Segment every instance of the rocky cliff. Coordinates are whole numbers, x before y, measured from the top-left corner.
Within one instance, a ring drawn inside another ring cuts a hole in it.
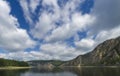
[[[120,65],[120,37],[117,38],[113,39],[112,39],[105,41],[97,46],[93,51],[88,53],[84,55],[81,55],[72,60],[68,61],[60,66],[74,66],[89,65],[87,66],[92,65]]]

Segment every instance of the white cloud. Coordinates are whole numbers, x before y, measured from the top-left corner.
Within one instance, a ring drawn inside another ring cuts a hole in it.
[[[24,12],[25,19],[31,24],[33,24],[33,22],[31,18],[32,14],[31,16],[29,9],[29,5],[27,1],[28,0],[20,0],[20,4]]]
[[[91,35],[87,35],[87,38],[84,38],[80,40],[78,37],[77,40],[74,41],[76,48],[77,49],[81,51],[84,51],[84,53],[90,52],[91,51],[99,44],[106,40],[118,37],[119,35],[120,37],[120,26],[116,27],[110,30],[103,30],[99,32],[95,38],[96,39],[93,39],[94,35],[93,34]],[[88,32],[88,34],[89,34],[89,33]]]
[[[98,42],[96,43],[100,43],[108,39],[115,38],[119,36],[120,36],[120,24],[119,26],[114,28],[110,30],[104,30],[99,32],[95,40]]]
[[[86,29],[89,24],[90,26],[92,22],[93,23],[95,19],[95,18],[88,14],[83,15],[79,12],[80,13],[76,13],[72,15],[72,21],[71,25],[81,31],[83,30],[81,29]]]
[[[9,14],[11,10],[11,9],[6,1],[0,0],[0,13],[1,11],[0,16],[0,48],[2,48],[9,51],[18,51],[23,50],[27,48],[32,47],[35,43],[29,36],[26,31],[26,30],[19,28],[19,24],[16,18],[13,16]]]
[[[74,32],[72,32],[72,31],[69,24],[68,25],[64,25],[53,30],[51,34],[51,35],[48,36],[44,39],[48,42],[51,41],[49,42],[53,41],[54,42],[66,39],[72,36]]]
[[[93,39],[87,38],[89,39],[83,39],[79,41],[76,41],[75,44],[78,49],[82,49],[87,52],[92,50],[95,44],[95,41]]]
[[[66,60],[69,59],[73,59],[71,58],[78,56],[76,55],[82,54],[84,53],[83,49],[76,49],[75,47],[67,46],[69,45],[62,43],[64,42],[60,43],[58,42],[60,41],[64,41],[64,40],[69,38],[73,36],[79,31],[81,31],[86,30],[89,25],[94,21],[94,17],[92,17],[92,16],[88,14],[82,15],[81,12],[76,12],[76,7],[78,7],[80,2],[82,2],[82,0],[78,1],[78,0],[69,1],[63,8],[60,8],[57,3],[57,0],[43,0],[42,4],[45,8],[47,4],[48,5],[49,5],[48,9],[52,10],[54,12],[52,13],[48,12],[47,10],[43,10],[40,16],[39,15],[39,20],[36,24],[35,22],[35,27],[31,29],[31,34],[32,34],[34,38],[43,39],[47,42],[54,42],[52,43],[48,43],[41,45],[41,51],[42,49],[41,53],[45,53],[44,54],[49,56],[49,58],[54,59],[62,59],[64,56]],[[64,23],[61,26],[57,27],[56,26],[55,22],[60,20]],[[70,17],[71,15],[71,19]],[[52,53],[52,57],[51,55]]]
[[[54,26],[55,21],[59,18],[59,13],[58,15],[59,11],[58,8],[59,10],[59,8],[57,4],[57,0],[43,0],[42,4],[44,8],[45,7],[49,9],[51,9],[56,12],[55,13],[53,16],[53,14],[48,12],[49,11],[43,10],[40,16],[39,17],[38,15],[39,19],[35,24],[37,25],[33,26],[35,27],[31,29],[31,34],[32,34],[34,38],[42,39],[46,37],[46,36],[51,30],[55,28],[55,24]],[[49,5],[49,7],[46,7],[46,5]]]
[[[0,53],[0,58],[5,58],[6,56],[6,54],[2,53]]]
[[[22,52],[24,51],[20,52],[16,52],[4,53],[0,53],[1,58],[10,59],[19,60],[28,61],[26,60],[38,59],[37,57],[28,52]]]
[[[34,36],[32,37],[39,38],[44,38],[47,34],[54,26],[51,20],[51,15],[48,13],[46,12],[42,14],[39,18],[39,20],[36,24],[34,28],[35,29],[31,29],[31,34]]]
[[[44,5],[42,6],[47,5],[52,5],[56,7],[57,5],[58,7],[57,2],[57,0],[43,0],[42,4]]]
[[[73,47],[69,46],[66,44],[62,42],[58,42],[56,43],[52,43],[44,44],[39,48],[41,49],[43,53],[48,54],[50,56],[51,56],[52,59],[57,59],[65,60],[69,60],[74,58],[81,53],[82,54],[83,53],[85,53],[80,50],[78,50]],[[65,59],[63,59],[63,58],[64,58]]]
[[[120,9],[119,11],[120,4],[120,0],[96,0],[94,4],[95,4],[93,8],[91,13],[82,15],[81,12],[77,12],[76,9],[83,0],[70,0],[64,5],[63,6],[65,7],[59,7],[57,0],[43,0],[41,5],[45,8],[47,8],[48,9],[43,9],[38,16],[38,20],[35,24],[33,21],[32,17],[38,5],[40,0],[35,0],[37,1],[30,0],[30,4],[25,0],[20,0],[20,3],[23,9],[26,20],[32,24],[34,24],[30,31],[31,35],[35,38],[39,39],[43,39],[45,42],[44,44],[40,43],[38,44],[41,44],[39,51],[23,52],[18,52],[14,53],[14,52],[7,54],[0,54],[0,57],[15,59],[25,60],[40,59],[48,59],[48,60],[52,59],[56,59],[67,60],[72,59],[78,55],[83,54],[87,52],[92,51],[93,48],[105,40],[113,38],[120,36]],[[0,47],[13,51],[18,50],[22,50],[28,47],[30,47],[35,43],[30,38],[26,31],[26,30],[18,28],[19,27],[19,23],[18,23],[16,18],[9,14],[10,13],[10,9],[7,3],[3,1],[1,1],[0,12],[1,12],[0,17]],[[74,41],[75,47],[71,46],[68,45],[64,40],[68,39],[73,36],[74,36],[75,40]],[[78,30],[80,32],[86,31],[88,33],[87,34],[86,38],[81,39],[79,35],[77,34]],[[59,26],[54,23],[59,22],[60,22],[60,26]],[[92,38],[96,35],[95,39]],[[45,6],[49,4],[49,7]],[[11,43],[13,44],[7,44],[9,43],[7,42]]]
[[[68,23],[57,28],[52,31],[51,35],[48,36],[44,39],[47,41],[55,41],[64,40],[69,38],[75,35],[78,31],[82,31],[87,29],[87,26],[91,27],[90,26],[93,21],[94,23],[95,18],[87,14],[83,15],[80,13],[74,13],[72,16],[72,20],[68,22],[66,22]]]
[[[30,0],[30,5],[29,6],[31,9],[32,13],[35,13],[35,9],[36,11],[38,4],[39,6],[40,0]]]
[[[0,58],[12,59],[19,60],[29,61],[30,60],[50,60],[54,59],[61,60],[69,60],[75,58],[78,54],[79,56],[79,52],[81,51],[76,52],[72,52],[75,50],[70,48],[67,49],[66,47],[66,51],[64,50],[63,52],[62,49],[65,47],[62,47],[58,46],[57,48],[52,46],[48,48],[56,48],[56,53],[53,49],[53,52],[52,50],[48,51],[49,50],[43,51],[36,51],[26,52],[20,51],[22,52],[16,52],[4,53],[0,53]],[[61,49],[61,51],[60,50],[58,54],[57,51]]]
[[[82,15],[81,12],[77,12],[76,9],[82,1],[82,0],[79,1],[77,0],[68,1],[64,6],[62,9],[58,4],[57,0],[43,0],[42,2],[42,6],[48,9],[44,9],[41,13],[40,11],[41,15],[37,17],[39,17],[39,18],[38,22],[34,23],[35,27],[31,29],[31,34],[32,34],[34,38],[41,39],[45,39],[45,41],[49,41],[64,40],[71,37],[72,36],[78,31],[86,28],[88,24],[92,23],[93,22],[93,18],[89,15],[88,14]],[[26,6],[28,8],[22,8],[26,10],[24,10],[24,13],[29,15],[25,15],[30,17],[29,14],[26,12],[29,12],[28,7],[29,6],[27,1],[25,3],[27,2],[27,4],[23,5],[22,3],[24,3],[20,1],[20,2],[22,6]],[[54,23],[59,22],[60,19],[63,22],[62,26],[58,27],[56,27],[58,26]],[[49,12],[51,10],[54,12]],[[71,20],[70,18],[71,15]]]
[[[19,2],[23,10],[26,21],[31,25],[35,24],[34,23],[32,17],[37,13],[35,11],[40,3],[40,0],[19,0]],[[29,2],[28,3],[28,1],[29,1]]]

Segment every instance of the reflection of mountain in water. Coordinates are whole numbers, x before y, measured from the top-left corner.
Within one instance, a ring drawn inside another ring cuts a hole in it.
[[[54,73],[63,72],[63,69],[59,68],[33,68],[29,70],[36,73]]]
[[[35,68],[30,70],[29,72],[37,73],[41,75],[42,74],[47,74],[44,76],[46,76],[52,73],[53,76],[56,76],[56,74],[60,74],[57,76],[59,76],[64,73],[68,73],[66,74],[70,73],[73,74],[69,76],[119,76],[120,74],[120,68],[116,68],[106,67],[83,67],[79,68],[75,67],[66,67],[64,68],[55,68],[51,69],[43,68],[45,69],[41,68],[36,68],[38,69]],[[62,76],[66,76],[68,75],[64,75]]]
[[[77,75],[78,76],[119,76],[120,74],[120,68],[115,68],[105,67],[107,68],[103,67],[87,67],[75,68],[71,67],[73,68],[64,68],[64,71],[68,71]]]
[[[116,68],[106,67],[86,67],[76,68],[70,67],[72,68],[68,67],[70,68],[66,67],[68,68],[56,68],[48,70],[49,69],[43,69],[45,70],[41,69],[35,69],[30,71],[32,71],[40,73],[61,73],[66,72],[69,73],[67,72],[74,74],[78,76],[119,76],[120,74],[120,68]]]
[[[75,68],[71,67],[65,67],[63,68],[55,68],[51,69],[47,68],[32,68],[28,70],[22,70],[24,69],[20,70],[0,70],[0,76],[120,76],[120,68],[103,67],[83,67],[79,68],[75,67],[77,68],[73,67]]]

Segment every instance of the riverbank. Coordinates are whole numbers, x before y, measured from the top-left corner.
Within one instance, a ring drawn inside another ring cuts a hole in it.
[[[61,67],[65,67],[78,68],[99,68],[97,67],[102,68],[118,68],[119,67],[120,69],[120,66],[63,66]]]
[[[14,66],[16,67],[12,66],[7,66],[9,67],[0,67],[0,70],[12,70],[16,69],[14,70],[19,69],[29,69],[33,67],[22,67]]]

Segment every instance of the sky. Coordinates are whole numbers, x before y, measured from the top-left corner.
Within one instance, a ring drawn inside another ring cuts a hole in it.
[[[115,38],[119,36],[120,36],[120,0],[0,0],[0,58],[28,61],[31,60],[54,60],[52,59],[59,60],[70,60],[80,55],[87,53],[91,51],[99,44],[108,39]]]

